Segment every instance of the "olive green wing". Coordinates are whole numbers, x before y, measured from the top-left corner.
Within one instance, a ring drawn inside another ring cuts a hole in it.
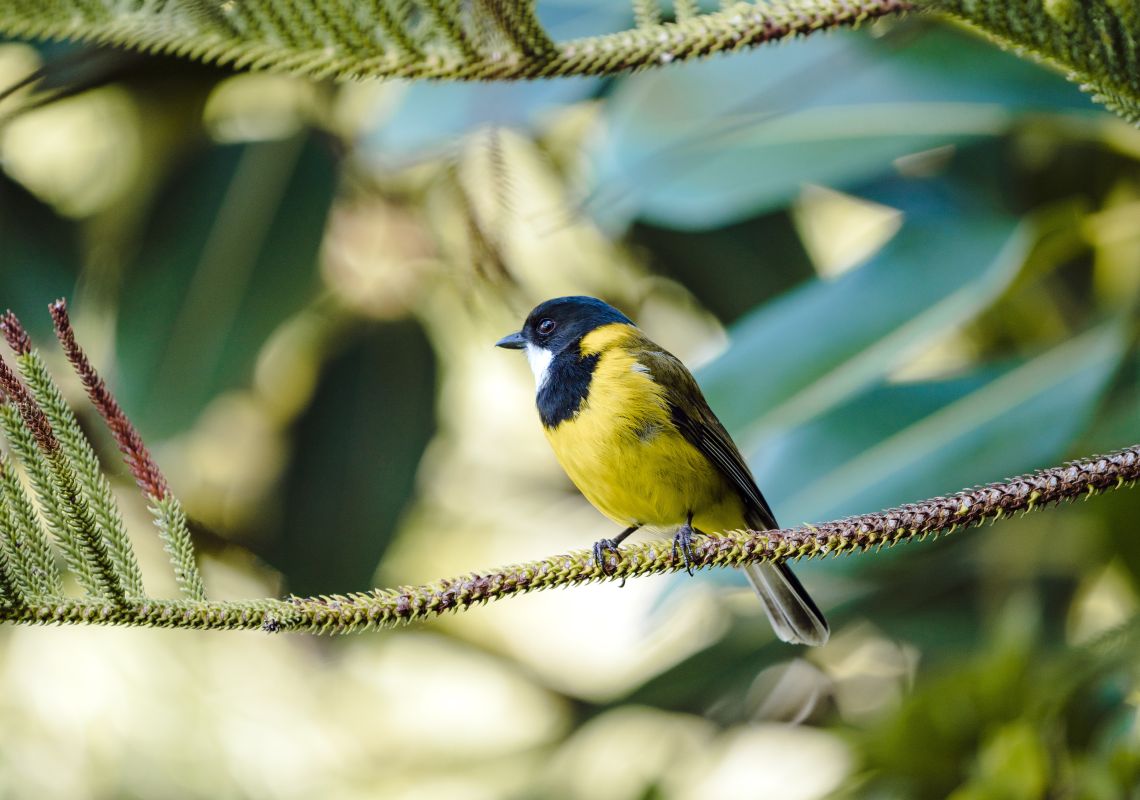
[[[675,357],[641,336],[637,355],[639,363],[654,381],[660,384],[673,421],[681,434],[727,478],[741,497],[745,507],[745,521],[752,529],[778,529],[776,520],[738,449],[707,403],[690,371]],[[824,616],[800,582],[784,562],[764,562],[744,565],[743,570],[759,596],[776,635],[785,642],[821,646],[829,639],[829,628]]]
[[[637,349],[638,362],[646,369],[650,377],[662,387],[672,420],[685,439],[709,460],[729,481],[744,503],[746,511],[746,523],[757,529],[778,529],[773,512],[763,496],[737,447],[709,406],[693,376],[680,360],[643,337],[643,341]]]

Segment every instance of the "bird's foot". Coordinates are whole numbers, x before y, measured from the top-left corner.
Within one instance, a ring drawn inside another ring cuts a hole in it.
[[[613,552],[620,560],[620,552],[618,548],[619,540],[611,539],[602,539],[594,543],[592,550],[595,564],[605,572],[611,572],[606,557],[607,552]]]
[[[678,552],[681,556],[687,572],[692,577],[694,556],[692,544],[694,536],[697,532],[692,526],[690,521],[681,526],[674,535],[672,547],[672,556],[675,563],[678,559]]]

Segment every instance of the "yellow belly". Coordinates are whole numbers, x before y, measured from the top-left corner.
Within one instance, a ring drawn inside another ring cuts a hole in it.
[[[585,497],[604,514],[623,526],[669,527],[683,524],[692,513],[694,526],[705,533],[745,528],[742,503],[725,478],[673,426],[658,387],[649,376],[635,369],[633,359],[619,351],[609,351],[598,363],[588,397],[576,416],[545,432],[561,465]]]

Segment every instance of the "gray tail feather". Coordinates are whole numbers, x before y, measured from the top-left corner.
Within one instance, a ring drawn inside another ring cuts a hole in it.
[[[823,615],[788,566],[782,562],[761,562],[744,566],[743,571],[762,601],[767,615],[778,638],[789,643],[820,646],[826,643],[829,637],[829,627]]]

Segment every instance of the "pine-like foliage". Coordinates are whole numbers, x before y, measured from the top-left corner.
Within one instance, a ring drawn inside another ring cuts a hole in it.
[[[1140,123],[1140,3],[1135,0],[935,0],[930,5],[964,21],[1001,43],[1055,65],[1092,94],[1094,100],[1105,105],[1133,123]]]
[[[14,0],[0,5],[0,33],[12,36],[97,42],[144,51],[166,53],[237,68],[282,71],[319,78],[422,77],[468,80],[502,80],[577,75],[607,75],[751,47],[764,43],[865,22],[912,9],[944,13],[963,20],[1004,45],[1054,64],[1091,91],[1096,99],[1134,122],[1140,119],[1140,15],[1136,0],[763,0],[759,2],[724,2],[718,11],[702,12],[695,0],[676,0],[667,18],[659,0],[631,0],[629,29],[568,41],[554,41],[542,25],[534,0],[77,0]]]
[[[108,426],[137,485],[149,505],[183,595],[178,600],[149,597],[117,504],[93,450],[19,321],[9,312],[0,319],[0,329],[15,356],[16,370],[0,357],[0,477],[0,621],[27,623],[85,623],[205,629],[253,629],[343,633],[397,625],[528,591],[681,570],[686,566],[668,544],[654,543],[625,547],[601,563],[583,551],[415,587],[406,586],[350,595],[218,602],[207,599],[182,508],[138,434],[75,340],[63,300],[50,306],[57,335],[90,400]],[[1132,484],[1140,477],[1140,444],[1108,455],[1086,459],[1003,482],[860,517],[778,531],[747,531],[700,538],[691,559],[695,567],[733,566],[765,560],[804,558],[870,550],[973,526],[1010,515]],[[66,578],[73,578],[83,596],[69,595]]]

